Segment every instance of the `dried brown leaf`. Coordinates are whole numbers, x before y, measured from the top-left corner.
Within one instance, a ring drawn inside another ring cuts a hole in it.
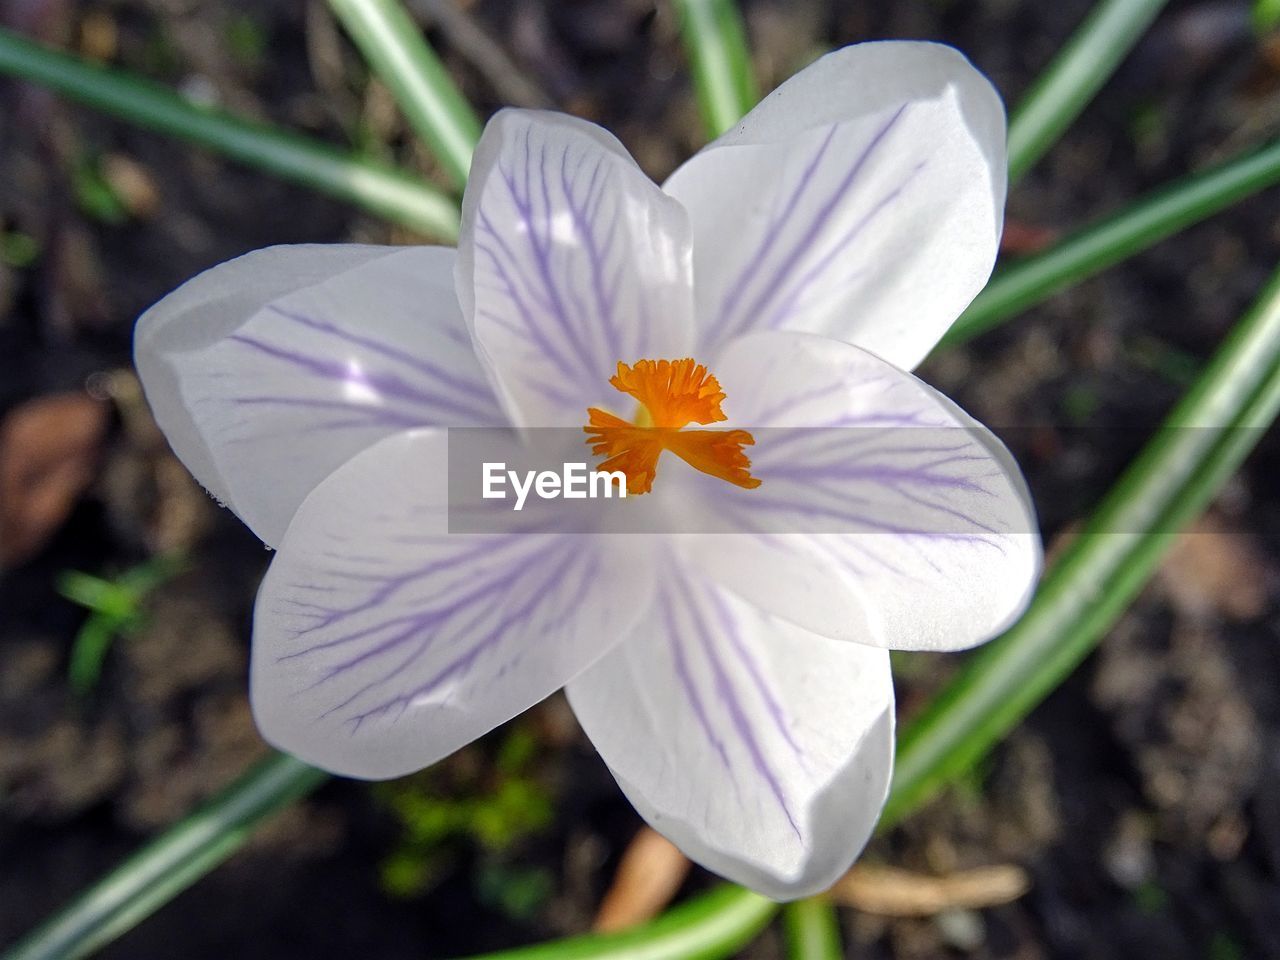
[[[84,58],[100,63],[108,63],[115,59],[119,51],[119,30],[116,20],[109,12],[98,10],[91,10],[84,15],[80,22],[79,31],[79,41],[80,53]]]
[[[1003,253],[1015,255],[1027,255],[1040,252],[1055,243],[1059,237],[1059,232],[1053,228],[1012,219],[1006,219],[1001,239],[1000,249]]]
[[[625,929],[655,917],[668,905],[678,891],[690,869],[690,861],[671,842],[648,826],[639,831],[626,850],[612,884],[605,895],[592,926],[597,932],[610,932]]]
[[[868,913],[889,916],[931,916],[952,909],[979,909],[1007,903],[1019,898],[1030,889],[1031,883],[1027,872],[1016,865],[999,865],[955,872],[944,876],[934,876],[886,866],[859,864],[849,871],[829,892],[836,902]]]
[[[161,207],[162,197],[153,175],[144,165],[124,154],[113,152],[102,159],[102,174],[131,216],[144,220],[152,218]]]
[[[1249,533],[1232,527],[1218,515],[1208,513],[1181,534],[1167,555],[1160,570],[1160,577],[1174,606],[1186,616],[1217,615],[1229,620],[1243,621],[1257,618],[1266,611],[1268,598],[1266,578],[1268,567],[1264,553]]]
[[[62,524],[94,478],[108,420],[107,406],[82,393],[65,393],[36,398],[11,410],[0,425],[0,567],[12,567],[36,553]]]

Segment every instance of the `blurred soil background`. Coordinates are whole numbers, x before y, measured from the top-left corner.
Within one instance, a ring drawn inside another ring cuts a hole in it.
[[[157,434],[129,368],[130,330],[139,311],[200,270],[257,246],[306,241],[412,242],[415,238],[339,204],[6,80],[0,82],[0,946],[6,944],[265,753],[245,703],[248,630],[255,585],[270,558],[258,541],[196,488]],[[1219,960],[1280,957],[1280,575],[1280,444],[1272,435],[1093,657],[965,782],[873,846],[839,892],[851,958],[1141,958]],[[712,881],[646,832],[558,697],[431,770],[391,785],[333,782],[270,823],[234,859],[102,953],[105,958],[427,958],[463,954],[628,922]],[[1104,492],[1250,300],[1280,255],[1280,200],[1272,189],[927,366],[922,374],[1008,438],[1028,474],[1049,541],[1058,541]],[[1247,2],[1175,2],[1054,152],[1011,193],[1005,255],[1016,258],[1165,181],[1280,136],[1280,37],[1255,34]],[[383,88],[371,79],[322,4],[255,0],[2,0],[2,22],[31,36],[169,83],[191,96],[431,172]],[[643,0],[416,0],[412,3],[471,100],[486,114],[504,103],[555,106],[608,125],[659,180],[702,142],[670,7]],[[931,38],[958,45],[1014,103],[1088,10],[1088,0],[746,1],[757,71],[768,88],[831,46],[872,38]],[[956,657],[906,657],[898,661],[900,711],[907,717],[955,669]],[[776,929],[743,952],[750,959],[782,956]]]

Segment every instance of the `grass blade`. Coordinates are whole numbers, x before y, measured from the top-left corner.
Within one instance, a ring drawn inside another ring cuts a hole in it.
[[[342,153],[337,149],[293,133],[235,117],[223,111],[195,104],[163,86],[114,69],[96,66],[0,29],[0,72],[45,86],[74,100],[156,132],[197,144],[249,165],[354,204],[369,212],[441,240],[456,239],[459,213],[451,198],[424,182],[399,171]]]
[[[630,929],[608,934],[593,934],[474,957],[468,960],[716,960],[732,955],[752,940],[769,921],[778,909],[775,903],[742,888],[726,884],[698,897],[680,904],[654,920]]]
[[[330,6],[379,78],[386,84],[412,127],[432,150],[443,168],[458,187],[465,184],[470,166],[471,156],[481,131],[481,125],[475,113],[423,36],[417,24],[398,0],[328,0]]]
[[[1154,572],[1179,529],[1198,515],[1239,465],[1280,411],[1280,274],[1279,270],[1191,389],[1103,501],[1084,530],[1046,574],[1028,611],[1007,633],[972,656],[959,676],[901,733],[893,789],[881,824],[893,825],[977,761],[1085,658]]]
[[[743,23],[734,0],[676,0],[681,33],[690,62],[700,111],[708,136],[715,138],[734,126],[759,99],[759,89],[752,67]]]
[[[260,763],[208,804],[147,845],[3,955],[6,960],[78,960],[114,940],[229,857],[263,819],[317,787],[327,775],[278,752]]]
[[[1280,181],[1280,140],[1258,151],[1231,160],[1163,188],[1097,224],[1082,229],[1049,250],[1000,270],[943,338],[940,350],[967,341],[1065,288],[1141,252],[1176,233]]]
[[[1008,147],[1010,181],[1015,182],[1046,153],[1106,82],[1169,0],[1103,0],[1094,9],[1031,88],[1011,114]]]
[[[783,920],[790,960],[842,960],[843,954],[838,917],[835,905],[825,897],[814,897],[787,904],[783,910]]]

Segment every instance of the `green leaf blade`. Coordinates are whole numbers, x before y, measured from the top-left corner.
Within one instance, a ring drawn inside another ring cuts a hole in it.
[[[1051,148],[1114,72],[1169,0],[1101,0],[1046,69],[1011,114],[1008,144],[1010,182],[1016,182]]]
[[[825,897],[812,897],[788,904],[783,909],[783,924],[787,940],[789,960],[842,960],[844,953],[842,948],[838,917],[835,904]]]
[[[1094,225],[1081,229],[1046,251],[1000,270],[944,337],[939,349],[955,346],[996,327],[1018,313],[1041,302],[1061,290],[1121,262],[1248,197],[1280,183],[1280,140],[1168,185]]]
[[[752,67],[744,25],[734,0],[675,0],[684,46],[690,61],[699,108],[708,136],[715,138],[732,128],[759,100],[759,88]]]
[[[159,133],[190,142],[251,166],[354,204],[388,220],[442,240],[456,240],[459,216],[455,202],[436,188],[401,171],[350,156],[329,145],[192,102],[161,85],[115,69],[98,66],[25,39],[8,30],[0,29],[0,71],[41,85],[81,103]]]
[[[399,0],[329,0],[329,5],[378,76],[387,86],[414,130],[431,149],[456,186],[461,187],[466,181],[473,152],[481,131],[479,119],[423,36],[417,25]]]
[[[892,826],[983,755],[1082,661],[1155,571],[1179,529],[1200,513],[1241,463],[1280,410],[1280,274],[1279,270],[1191,389],[1096,510],[1088,524],[1045,575],[1027,612],[1007,633],[975,654],[960,674],[901,734],[892,791],[881,824]]]

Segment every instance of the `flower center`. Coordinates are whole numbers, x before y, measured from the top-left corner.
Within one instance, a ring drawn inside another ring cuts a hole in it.
[[[583,428],[595,455],[607,457],[597,468],[603,471],[623,471],[627,477],[627,494],[632,495],[650,492],[661,453],[667,449],[698,470],[744,488],[755,489],[762,482],[750,475],[750,461],[741,449],[756,442],[746,430],[683,430],[689,423],[708,424],[727,419],[720,407],[725,397],[716,378],[691,358],[675,360],[641,360],[630,366],[620,361],[610,384],[640,403],[633,423],[598,408],[588,408],[589,424]]]

